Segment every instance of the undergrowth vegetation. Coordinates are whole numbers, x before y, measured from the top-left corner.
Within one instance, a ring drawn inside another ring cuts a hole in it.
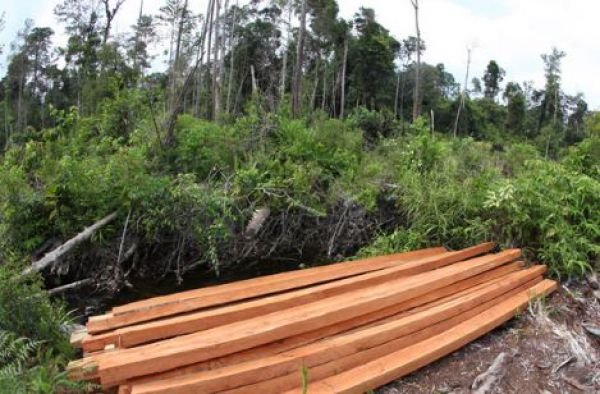
[[[5,151],[0,163],[0,276],[0,392],[50,392],[70,387],[62,368],[72,353],[62,329],[70,320],[63,307],[51,302],[39,280],[18,274],[20,267],[109,213],[117,211],[119,219],[51,268],[62,283],[93,277],[100,290],[115,292],[137,277],[154,280],[169,274],[180,280],[190,271],[217,274],[245,269],[245,263],[264,259],[275,265],[281,262],[320,263],[354,255],[376,255],[436,245],[459,248],[494,240],[504,247],[523,247],[527,258],[548,264],[554,277],[577,277],[596,267],[600,250],[600,206],[599,135],[592,135],[562,153],[559,160],[545,159],[536,148],[525,141],[505,141],[502,145],[466,138],[454,138],[433,132],[423,120],[405,127],[381,114],[361,109],[344,122],[314,115],[310,122],[251,110],[248,115],[230,122],[213,123],[183,115],[178,121],[175,144],[166,147],[157,137],[153,125],[141,118],[126,135],[115,134],[112,124],[122,124],[115,114],[130,112],[113,106],[136,106],[135,99],[114,102],[95,117],[81,117],[76,110],[54,113],[57,127],[34,133]],[[265,217],[249,235],[248,226],[257,211]],[[128,249],[134,251],[125,259],[121,258]]]

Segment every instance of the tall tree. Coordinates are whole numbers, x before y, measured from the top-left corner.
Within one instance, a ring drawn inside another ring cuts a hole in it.
[[[539,131],[550,118],[555,126],[559,124],[562,119],[561,89],[560,85],[561,79],[561,61],[566,56],[565,52],[561,51],[554,47],[550,54],[544,54],[541,56],[544,63],[546,83],[545,84],[545,89],[543,93],[543,98],[540,109],[540,114],[538,128]]]
[[[417,59],[415,77],[415,84],[413,106],[413,122],[420,116],[421,112],[422,99],[421,94],[421,53],[420,46],[417,46]],[[411,0],[414,9],[415,17],[415,23],[417,43],[421,43],[421,34],[419,24],[419,0]]]
[[[111,0],[101,0],[104,7],[105,19],[104,23],[103,36],[102,43],[103,45],[107,43],[110,35],[112,24],[116,15],[123,4],[127,0],[116,0],[115,4],[111,6]]]
[[[520,134],[524,131],[524,127],[526,114],[526,97],[519,83],[509,82],[506,86],[503,96],[507,103],[507,108],[505,124],[505,128],[514,134]]]
[[[300,25],[298,35],[296,54],[296,61],[293,73],[292,88],[292,113],[294,117],[299,117],[301,111],[302,97],[302,82],[304,58],[304,47],[306,32],[307,0],[301,0],[300,19]]]
[[[153,17],[143,13],[143,0],[140,4],[139,15],[136,24],[132,28],[132,34],[128,39],[127,55],[128,55],[132,65],[132,67],[137,76],[143,76],[146,69],[150,68],[151,64],[150,65],[151,58],[148,49],[157,39],[157,33]]]
[[[465,101],[468,93],[468,87],[469,77],[471,62],[472,48],[468,46],[467,51],[467,60],[465,78],[463,87],[456,116],[453,131],[454,138],[457,138],[458,129],[461,113],[465,105]]]
[[[485,71],[483,78],[484,84],[484,97],[493,100],[495,99],[500,91],[500,83],[504,80],[505,74],[505,70],[501,68],[495,60],[491,60],[488,64]]]

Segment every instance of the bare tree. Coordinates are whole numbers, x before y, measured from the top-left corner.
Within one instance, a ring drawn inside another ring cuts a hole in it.
[[[421,47],[420,45],[421,41],[421,37],[419,23],[419,0],[411,0],[414,9],[415,15],[415,21],[417,40],[417,60],[415,74],[414,103],[413,101],[413,122],[420,116],[421,112],[421,99],[422,101],[421,92]]]
[[[227,86],[226,113],[230,113],[231,107],[231,97],[233,82],[234,71],[235,61],[235,32],[237,20],[237,14],[240,2],[236,1],[236,5],[233,12],[233,16],[231,29],[229,42],[230,48],[230,63],[229,76]]]
[[[220,83],[219,78],[220,74],[221,52],[222,31],[221,27],[222,23],[221,6],[221,0],[216,0],[216,5],[214,25],[214,58],[212,68],[212,118],[215,119],[220,111],[221,104],[220,99]]]
[[[300,25],[297,46],[296,63],[294,70],[292,84],[292,113],[294,117],[299,117],[301,109],[302,87],[302,71],[304,56],[304,45],[306,30],[307,0],[302,0],[302,3],[300,17]]]
[[[346,86],[347,59],[348,53],[348,39],[347,34],[344,41],[344,47],[343,60],[341,80],[341,86],[340,109],[340,118],[343,119],[345,114],[345,104],[346,94],[345,90]]]
[[[286,27],[287,35],[285,48],[283,53],[282,68],[281,73],[280,96],[280,100],[282,100],[285,94],[286,83],[288,58],[289,46],[291,30],[291,18],[293,9],[291,0],[287,0],[286,5],[288,11],[288,15]]]
[[[207,6],[206,14],[203,25],[198,47],[198,54],[196,60],[195,77],[195,102],[194,106],[195,108],[194,113],[198,118],[200,115],[200,101],[202,93],[203,72],[202,67],[204,61],[206,38],[208,33],[210,36],[209,28],[211,16],[215,5],[215,0],[209,0]],[[210,56],[210,48],[208,50],[208,56]],[[210,46],[210,40],[208,45]],[[207,62],[208,65],[209,60]]]
[[[468,86],[470,68],[471,60],[472,48],[467,46],[467,64],[465,78],[463,88],[461,95],[456,117],[455,120],[453,132],[454,138],[458,137],[457,136],[458,130],[458,126],[462,110],[465,104],[465,102]]]
[[[102,4],[104,5],[106,22],[104,27],[102,44],[106,44],[110,35],[111,26],[114,19],[116,15],[120,8],[126,0],[117,0],[114,6],[115,7],[111,7],[111,0],[101,0]]]

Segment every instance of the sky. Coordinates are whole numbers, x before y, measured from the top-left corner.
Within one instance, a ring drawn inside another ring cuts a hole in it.
[[[600,29],[597,24],[600,13],[600,1],[596,0],[420,0],[421,6],[420,16],[422,36],[426,43],[427,49],[423,57],[424,61],[434,64],[443,63],[458,81],[463,81],[466,69],[467,47],[472,48],[471,77],[481,77],[489,60],[495,59],[507,72],[506,80],[519,82],[533,81],[536,87],[542,87],[544,79],[541,54],[550,52],[554,46],[566,52],[567,56],[563,61],[563,89],[569,94],[583,93],[591,108],[600,110],[600,80],[597,75],[600,68]],[[0,59],[0,68],[3,72],[10,43],[27,18],[33,18],[37,26],[49,26],[62,34],[62,29],[54,18],[53,9],[60,0],[7,0],[0,3],[0,13],[6,12],[6,27],[0,34],[0,44],[5,44],[5,54]],[[362,6],[373,8],[380,23],[399,40],[415,34],[414,15],[410,0],[338,0],[341,17],[350,18]],[[113,33],[125,32],[135,21],[138,13],[140,0],[126,0],[114,28]],[[164,0],[144,0],[145,13],[154,12],[163,4]],[[206,0],[191,0],[190,3],[196,12],[204,12]],[[56,40],[59,44],[64,37],[59,34]]]

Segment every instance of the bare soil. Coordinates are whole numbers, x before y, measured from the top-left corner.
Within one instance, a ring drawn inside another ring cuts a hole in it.
[[[600,393],[600,338],[587,331],[584,326],[600,328],[600,301],[597,289],[595,294],[591,283],[563,285],[559,290],[545,300],[532,304],[526,312],[506,324],[460,350],[404,378],[377,390],[377,394],[418,393],[470,393],[472,383],[478,375],[486,371],[500,353],[504,352],[510,357],[503,376],[487,393],[512,393],[527,394]]]

